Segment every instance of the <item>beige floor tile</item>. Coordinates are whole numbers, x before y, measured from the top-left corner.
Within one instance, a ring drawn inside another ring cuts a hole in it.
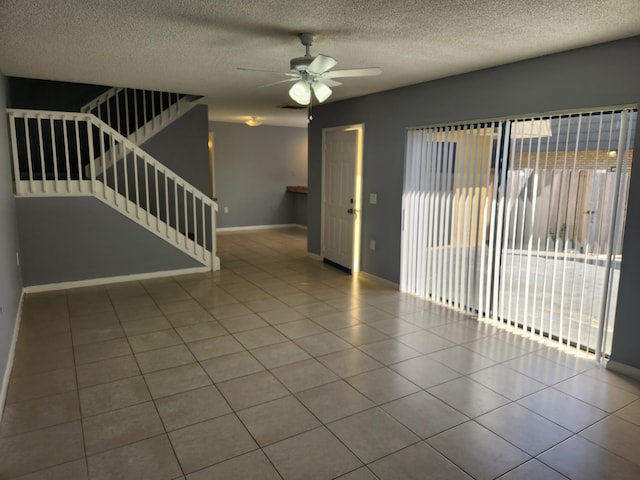
[[[198,308],[179,312],[174,312],[165,314],[170,323],[176,328],[213,321],[214,319],[212,315],[201,307]]]
[[[264,327],[268,327],[268,323],[265,321],[255,313],[251,313],[246,315],[242,315],[219,319],[220,324],[228,331],[231,333],[237,333]]]
[[[499,480],[566,480],[567,477],[564,476],[535,459],[532,459],[511,471],[500,477]]]
[[[174,431],[169,433],[169,437],[184,472],[188,474],[198,470],[256,449],[257,445],[242,424],[234,414],[229,415],[206,421]]]
[[[312,335],[321,334],[327,332],[324,328],[309,319],[300,319],[300,320],[277,324],[276,327],[279,331],[287,337],[293,340]]]
[[[145,297],[139,301],[123,303],[122,305],[116,305],[116,310],[118,317],[123,324],[128,322],[150,317],[154,317],[163,316],[162,312],[153,301],[150,297]]]
[[[284,342],[278,344],[257,348],[251,352],[260,362],[268,368],[274,368],[310,358],[308,354],[294,343],[292,342]]]
[[[458,372],[465,375],[493,366],[496,362],[479,354],[460,346],[456,346],[442,350],[429,354],[429,357]]]
[[[555,470],[572,479],[579,480],[600,480],[605,479],[628,480],[637,480],[640,476],[640,466],[616,455],[579,436],[575,436],[539,456],[538,459]]]
[[[344,381],[338,381],[298,393],[296,396],[306,407],[324,423],[328,423],[358,412],[365,410],[374,406],[374,403]]]
[[[206,386],[211,384],[211,381],[200,365],[196,363],[192,363],[143,375],[148,386],[152,396],[155,399]]]
[[[164,433],[164,429],[153,402],[148,402],[83,419],[83,427],[86,453],[90,455],[156,436]]]
[[[266,447],[265,452],[285,480],[294,479],[319,480],[332,479],[341,474],[349,472],[360,466],[361,462],[338,440],[324,427],[321,427]]]
[[[140,375],[140,370],[133,354],[82,365],[77,366],[77,379],[79,388],[83,388],[126,378]]]
[[[357,349],[351,348],[349,349],[340,351],[318,357],[317,359],[339,376],[345,378],[382,367],[381,363]]]
[[[186,478],[189,480],[208,480],[212,479],[221,480],[234,480],[238,479],[247,480],[281,480],[280,476],[261,450],[256,450],[225,461],[191,474]]]
[[[289,307],[285,307],[279,309],[266,311],[264,312],[259,312],[259,316],[261,317],[270,324],[275,326],[283,323],[287,323],[293,321],[302,319],[305,317],[301,313],[296,311]]]
[[[212,321],[193,325],[175,328],[182,340],[187,343],[229,334],[217,321]]]
[[[273,311],[281,309],[286,308],[287,305],[275,298],[263,298],[261,299],[257,299],[244,302],[245,305],[251,310],[256,313],[260,313]]]
[[[145,382],[141,376],[136,376],[85,388],[79,390],[80,404],[83,417],[86,417],[115,410],[147,401],[151,399]]]
[[[634,394],[622,389],[597,380],[584,374],[582,374],[564,381],[555,385],[554,388],[610,413],[620,409],[638,399],[638,396]]]
[[[352,346],[344,340],[330,332],[327,332],[299,338],[294,342],[312,356],[319,356],[335,352],[352,348]]]
[[[498,362],[502,362],[526,355],[530,352],[513,343],[508,342],[502,336],[490,336],[464,344],[464,346],[469,349],[482,355]]]
[[[365,344],[374,343],[388,339],[389,337],[381,332],[365,324],[360,324],[337,330],[333,332],[348,342],[352,345],[357,347]]]
[[[532,456],[537,455],[563,441],[571,436],[571,432],[517,404],[511,403],[486,414],[476,418],[477,422]]]
[[[461,377],[428,389],[428,392],[472,419],[473,418],[488,412],[510,402],[508,399],[472,380],[467,377]]]
[[[74,389],[73,391],[5,405],[0,432],[0,436],[4,437],[16,435],[56,425],[67,423],[80,418],[80,412],[77,393]]]
[[[640,397],[640,380],[634,379],[611,370],[609,370],[603,365],[597,365],[583,373],[605,383],[621,388]]]
[[[351,311],[342,311],[323,315],[317,315],[313,317],[313,321],[329,331],[333,331],[361,324],[361,321],[354,316]]]
[[[264,368],[249,352],[243,351],[202,361],[201,364],[211,379],[216,383],[222,382],[264,370]]]
[[[184,343],[174,329],[167,329],[134,336],[128,338],[129,342],[134,353],[139,353],[162,348]]]
[[[33,375],[12,378],[9,383],[6,401],[7,404],[33,399],[77,389],[76,377],[76,373],[73,367],[66,368]]]
[[[29,375],[57,370],[65,368],[70,368],[74,366],[74,357],[73,348],[49,348],[23,349],[15,355],[12,371],[12,376],[14,377]]]
[[[419,356],[420,353],[395,339],[391,339],[365,345],[359,347],[360,350],[384,364],[388,365]]]
[[[427,440],[427,443],[433,447],[459,467],[474,478],[481,480],[495,478],[515,468],[531,458],[523,452],[483,427],[474,422],[470,421],[449,430]]]
[[[420,331],[421,327],[415,325],[400,319],[401,318],[393,318],[391,319],[381,320],[373,322],[369,322],[367,325],[374,328],[383,333],[391,337],[397,337],[415,332]]]
[[[336,478],[336,480],[378,480],[378,477],[371,472],[367,467],[361,467],[351,472]]]
[[[224,335],[188,343],[187,345],[195,357],[200,361],[201,361],[233,353],[244,351],[244,347],[231,335]]]
[[[324,302],[320,302],[316,301],[316,302],[302,304],[292,307],[297,311],[298,311],[304,315],[311,318],[323,315],[327,315],[338,311],[336,308]]]
[[[238,303],[230,303],[222,305],[214,306],[213,308],[209,308],[208,311],[213,315],[215,319],[219,321],[236,316],[252,314],[252,312],[249,308],[242,304]]]
[[[638,447],[640,444],[640,426],[622,419],[615,416],[610,416],[580,432],[581,436],[605,449],[634,463],[640,466],[640,450]]]
[[[293,396],[288,396],[239,411],[238,415],[259,445],[264,446],[280,441],[284,439],[315,428],[321,425],[319,421]]]
[[[29,356],[35,352],[46,350],[53,350],[72,347],[71,331],[53,334],[30,340],[22,340],[20,334],[16,346],[15,355],[18,357],[25,353]]]
[[[378,405],[406,396],[419,390],[419,387],[414,384],[395,372],[387,368],[382,368],[360,374],[352,377],[348,377],[346,381],[368,398]]]
[[[480,324],[473,325],[467,322],[460,321],[429,328],[428,331],[436,334],[454,343],[465,343],[472,342],[481,338],[488,336],[488,332],[481,328]]]
[[[514,401],[533,393],[545,389],[545,385],[530,378],[516,371],[501,365],[496,365],[469,375],[470,378],[477,382]]]
[[[124,337],[124,332],[119,323],[115,323],[115,324],[108,326],[84,328],[80,329],[73,329],[72,334],[72,338],[74,346],[89,344]]]
[[[448,348],[453,347],[455,344],[431,332],[421,330],[408,334],[399,336],[395,339],[423,354],[431,353]]]
[[[18,477],[15,477],[15,480],[67,480],[71,479],[78,480],[88,480],[88,475],[86,463],[86,459],[81,459],[44,469],[33,473]]]
[[[271,326],[267,326],[237,333],[233,335],[246,349],[251,349],[283,342],[288,340],[287,338]]]
[[[327,425],[330,430],[353,452],[358,456],[363,463],[369,463],[419,441],[418,437],[391,416],[379,408],[373,408],[336,421]]]
[[[170,431],[227,414],[232,411],[228,404],[216,388],[212,385],[201,388],[191,390],[155,400],[156,407],[167,430]]]
[[[238,378],[221,383],[217,385],[218,387],[229,403],[236,411],[288,395],[289,393],[273,375],[265,371]]]
[[[593,424],[608,415],[605,412],[599,409],[552,388],[549,388],[533,394],[518,401],[518,403],[530,410],[573,432],[577,432]]]
[[[192,363],[196,361],[188,348],[183,344],[140,353],[135,355],[137,361],[143,374],[187,364]]]
[[[421,438],[425,439],[469,420],[469,418],[459,412],[426,392],[420,391],[400,399],[393,401],[382,406],[385,411],[391,415]]]
[[[165,315],[170,314],[184,312],[192,310],[199,310],[203,308],[196,300],[192,299],[183,299],[185,300],[169,301],[162,301],[158,302],[158,306]]]
[[[77,421],[69,423],[6,438],[0,438],[0,472],[7,478],[11,478],[85,457],[84,451],[81,422]]]
[[[164,316],[157,316],[155,317],[151,317],[135,320],[128,322],[122,324],[123,328],[127,336],[135,336],[172,328],[172,326]]]
[[[534,354],[529,354],[508,361],[502,364],[505,366],[513,369],[538,381],[547,385],[553,385],[574,376],[579,373],[556,363]]]
[[[291,307],[294,307],[318,302],[318,299],[309,294],[300,292],[302,293],[297,293],[287,294],[280,296],[279,300]]]
[[[131,444],[88,457],[88,467],[91,480],[131,479],[142,480],[171,480],[181,476],[182,472],[166,435],[156,437]]]
[[[460,377],[459,373],[426,356],[421,356],[394,364],[389,367],[409,380],[417,385],[425,389],[454,379]]]
[[[272,374],[278,378],[290,391],[294,393],[335,381],[339,379],[334,373],[315,359],[310,359],[272,369]]]
[[[373,463],[369,467],[380,480],[421,480],[425,478],[432,478],[452,480],[470,480],[470,477],[446,458],[424,442],[419,442]]]
[[[640,400],[637,401],[614,413],[616,416],[640,426]]]
[[[129,355],[132,353],[128,340],[122,338],[86,345],[77,346],[74,348],[76,365],[82,365],[103,360]]]

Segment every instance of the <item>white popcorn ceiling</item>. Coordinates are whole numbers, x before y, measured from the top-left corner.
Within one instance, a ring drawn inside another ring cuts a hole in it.
[[[439,0],[423,1],[357,0],[289,1],[259,0],[0,0],[0,69],[3,75],[191,93],[204,96],[201,102],[210,105],[210,120],[240,122],[253,115],[264,119],[266,124],[306,126],[305,112],[279,109],[281,104],[292,103],[287,94],[288,83],[265,88],[256,87],[284,78],[273,74],[238,71],[237,66],[287,72],[289,59],[305,54],[296,33],[309,31],[319,34],[311,54],[323,53],[338,59],[337,69],[379,66],[384,71],[380,77],[345,78],[342,86],[336,87],[330,101],[354,97],[521,60],[640,34],[640,0]]]

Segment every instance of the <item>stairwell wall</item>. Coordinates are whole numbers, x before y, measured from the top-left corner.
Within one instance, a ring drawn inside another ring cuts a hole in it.
[[[9,143],[7,117],[5,113],[7,93],[5,76],[0,75],[0,220],[0,372],[3,376],[0,392],[0,409],[4,403],[9,373],[9,361],[13,338],[16,332],[16,322],[19,310],[22,287],[22,279],[21,270],[17,262],[16,255],[19,251],[19,242],[15,203],[12,180],[10,147]]]

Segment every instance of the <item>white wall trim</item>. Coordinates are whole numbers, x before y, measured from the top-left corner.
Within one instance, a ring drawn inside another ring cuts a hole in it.
[[[0,391],[0,422],[4,412],[4,408],[8,392],[9,382],[14,361],[15,353],[22,315],[22,309],[25,292],[23,288],[20,296],[13,333],[11,345],[8,354],[7,362]]]
[[[360,276],[368,280],[376,281],[394,289],[399,290],[399,284],[393,282],[385,279],[366,272],[360,271],[355,274],[355,275]]]
[[[136,281],[176,276],[188,274],[210,272],[212,268],[204,266],[183,269],[144,273],[91,279],[40,285],[28,286],[23,289],[24,293],[32,293],[71,289],[132,281]]]
[[[295,227],[302,228],[306,229],[308,227],[302,225],[294,224],[274,224],[270,225],[261,225],[249,226],[229,227],[217,228],[215,233],[224,233],[233,232],[250,231],[256,230],[271,229],[288,228]]]
[[[640,381],[640,369],[621,363],[615,361],[609,360],[606,365],[607,369],[635,379]]]

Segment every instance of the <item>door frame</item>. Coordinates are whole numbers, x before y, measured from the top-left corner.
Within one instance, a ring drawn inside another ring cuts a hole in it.
[[[353,216],[353,234],[352,259],[350,267],[352,273],[360,272],[361,236],[362,192],[363,154],[364,130],[364,123],[325,128],[322,129],[322,181],[321,204],[321,257],[324,261],[325,217],[325,147],[326,133],[333,131],[357,131],[356,159],[354,184],[354,207],[355,213]]]

